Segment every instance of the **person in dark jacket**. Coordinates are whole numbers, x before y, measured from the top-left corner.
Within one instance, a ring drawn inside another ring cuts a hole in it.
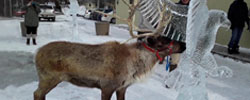
[[[172,54],[170,58],[171,58],[170,63],[170,67],[169,68],[170,72],[177,68],[180,58],[180,54]],[[190,0],[181,0],[177,3],[175,4],[183,5],[188,7]],[[187,23],[186,22],[186,21],[181,24],[185,24],[185,28]]]
[[[250,7],[248,11],[248,15],[250,18]]]
[[[189,5],[190,0],[180,0],[177,4],[185,5]]]
[[[24,7],[24,9],[26,12],[24,22],[26,27],[27,33],[26,38],[27,36],[27,40],[26,44],[29,45],[30,43],[30,39],[32,36],[33,44],[36,45],[37,27],[38,29],[39,22],[39,18],[38,16],[41,11],[38,3],[33,0],[30,0],[28,4]]]
[[[232,30],[232,34],[231,39],[228,45],[228,53],[231,54],[239,54],[239,45],[238,45],[243,31],[244,25],[245,27],[245,21],[248,25],[248,31],[250,28],[249,24],[248,9],[247,4],[243,1],[245,0],[235,0],[230,6],[228,13],[228,18],[231,22],[231,26],[230,29]]]

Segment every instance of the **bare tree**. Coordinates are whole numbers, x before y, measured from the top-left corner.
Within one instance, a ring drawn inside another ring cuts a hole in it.
[[[6,1],[7,0],[4,0],[3,11],[3,16],[6,16],[7,14]]]
[[[12,1],[13,0],[9,0],[9,16],[12,16],[13,12]]]
[[[24,4],[23,0],[21,0],[21,6],[25,5]]]

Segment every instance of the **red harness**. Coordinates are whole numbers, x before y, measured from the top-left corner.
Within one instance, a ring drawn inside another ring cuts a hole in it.
[[[173,42],[175,41],[171,41],[169,45],[168,46],[168,47],[157,50],[153,49],[148,46],[143,42],[142,45],[148,50],[156,54],[156,57],[161,61],[163,61],[163,59],[159,54],[159,52],[161,52],[167,49],[169,49],[169,55],[173,54],[172,53]]]

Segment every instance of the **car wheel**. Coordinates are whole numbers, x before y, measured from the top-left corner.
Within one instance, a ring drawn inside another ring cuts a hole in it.
[[[55,22],[55,18],[52,18],[52,21]]]
[[[110,22],[111,23],[115,24],[116,23],[116,19],[114,18],[112,18]]]

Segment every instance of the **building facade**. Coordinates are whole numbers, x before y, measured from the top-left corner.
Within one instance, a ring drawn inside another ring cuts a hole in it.
[[[230,4],[235,0],[207,0],[208,8],[211,9],[217,9],[222,10],[226,12],[228,12],[228,11]],[[220,28],[217,33],[216,43],[223,45],[227,45],[230,40],[231,36],[231,30],[229,29],[224,28]],[[250,48],[250,33],[247,29],[247,24],[246,27],[245,27],[240,41],[240,45],[241,47]],[[122,17],[123,18],[127,18],[128,16],[128,7],[120,0],[119,1],[119,3],[117,5],[117,15]],[[250,0],[243,0],[247,3],[249,10],[250,8]],[[134,22],[138,23],[138,14],[136,14],[136,21]],[[117,20],[117,23],[119,24],[126,23]],[[180,0],[171,0],[174,2],[178,2]]]

